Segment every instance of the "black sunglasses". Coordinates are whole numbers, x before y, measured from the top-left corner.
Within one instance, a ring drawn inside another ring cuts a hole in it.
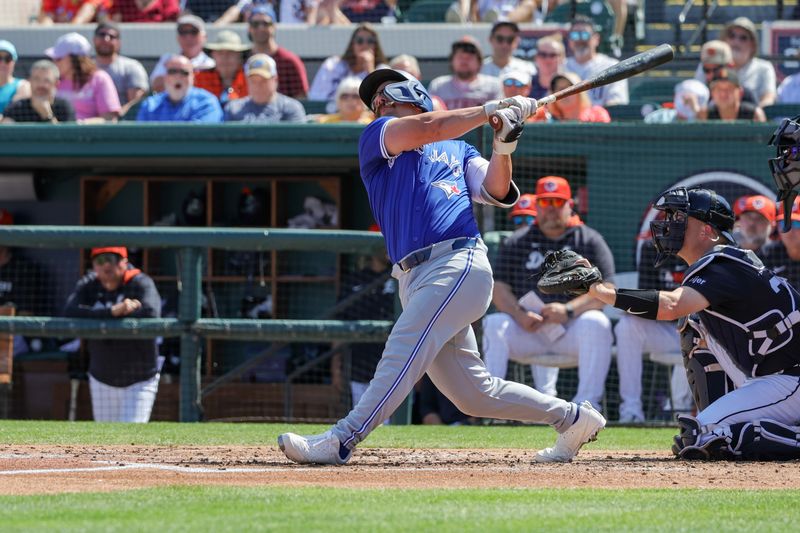
[[[371,37],[366,37],[358,36],[354,38],[353,42],[360,45],[365,44],[373,45],[377,44],[377,40],[375,38]]]
[[[541,51],[537,52],[536,57],[547,58],[555,58],[559,56],[560,55],[559,53],[549,52],[544,52]]]
[[[116,265],[120,262],[121,258],[119,255],[112,253],[104,253],[96,256],[92,258],[93,265],[102,266],[108,264],[112,264]]]
[[[119,39],[119,35],[114,33],[106,32],[97,32],[94,36],[103,39],[115,40]]]
[[[200,31],[196,28],[193,27],[189,28],[178,29],[178,34],[182,36],[192,35],[194,36],[199,35]]]
[[[170,75],[175,75],[188,76],[192,73],[190,71],[178,68],[170,68],[168,69],[167,70],[167,74]]]
[[[721,64],[717,66],[709,67],[703,66],[702,69],[704,73],[710,73],[717,72],[723,69],[724,68]]]
[[[13,57],[9,54],[0,54],[0,62],[9,63],[11,63],[13,61]]]
[[[267,27],[269,27],[273,25],[272,21],[253,20],[249,22],[249,26],[252,28]]]
[[[495,35],[494,38],[495,41],[501,44],[512,44],[516,37],[517,36],[509,36]]]

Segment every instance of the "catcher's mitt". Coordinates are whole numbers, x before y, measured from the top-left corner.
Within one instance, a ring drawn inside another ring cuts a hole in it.
[[[542,274],[537,284],[538,289],[545,294],[560,294],[581,295],[587,293],[593,283],[602,281],[602,275],[597,267],[593,266],[581,255],[571,250],[558,250],[549,252],[545,255],[543,265]]]

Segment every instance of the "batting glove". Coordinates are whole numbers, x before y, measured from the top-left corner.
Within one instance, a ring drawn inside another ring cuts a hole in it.
[[[500,127],[495,130],[493,145],[493,151],[498,154],[505,155],[510,155],[515,151],[517,144],[517,140],[523,132],[524,122],[520,109],[516,107],[509,107],[507,108],[498,110],[494,115],[500,122]]]
[[[535,99],[521,96],[516,96],[498,100],[488,101],[483,107],[486,114],[487,118],[492,116],[499,110],[514,107],[519,109],[521,113],[523,121],[532,115],[536,110],[537,103]]]

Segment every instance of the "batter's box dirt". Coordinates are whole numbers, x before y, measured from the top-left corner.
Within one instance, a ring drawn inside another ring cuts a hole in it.
[[[712,488],[777,489],[800,488],[800,461],[774,463],[758,462],[686,462],[674,460],[669,452],[635,451],[614,452],[585,449],[571,464],[538,464],[532,462],[534,450],[359,449],[349,464],[341,467],[293,465],[274,447],[245,447],[61,446],[12,446],[0,452],[0,494],[28,494],[117,490],[168,485],[237,485],[241,486],[310,485],[361,488],[542,488],[546,487],[583,488]]]

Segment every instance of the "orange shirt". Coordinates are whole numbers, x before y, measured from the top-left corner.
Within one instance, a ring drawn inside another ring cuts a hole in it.
[[[231,100],[248,96],[249,92],[245,75],[243,69],[240,68],[233,80],[232,86],[223,94],[226,88],[224,87],[220,76],[216,69],[200,71],[196,71],[194,75],[194,86],[208,91],[218,97],[223,104]]]

